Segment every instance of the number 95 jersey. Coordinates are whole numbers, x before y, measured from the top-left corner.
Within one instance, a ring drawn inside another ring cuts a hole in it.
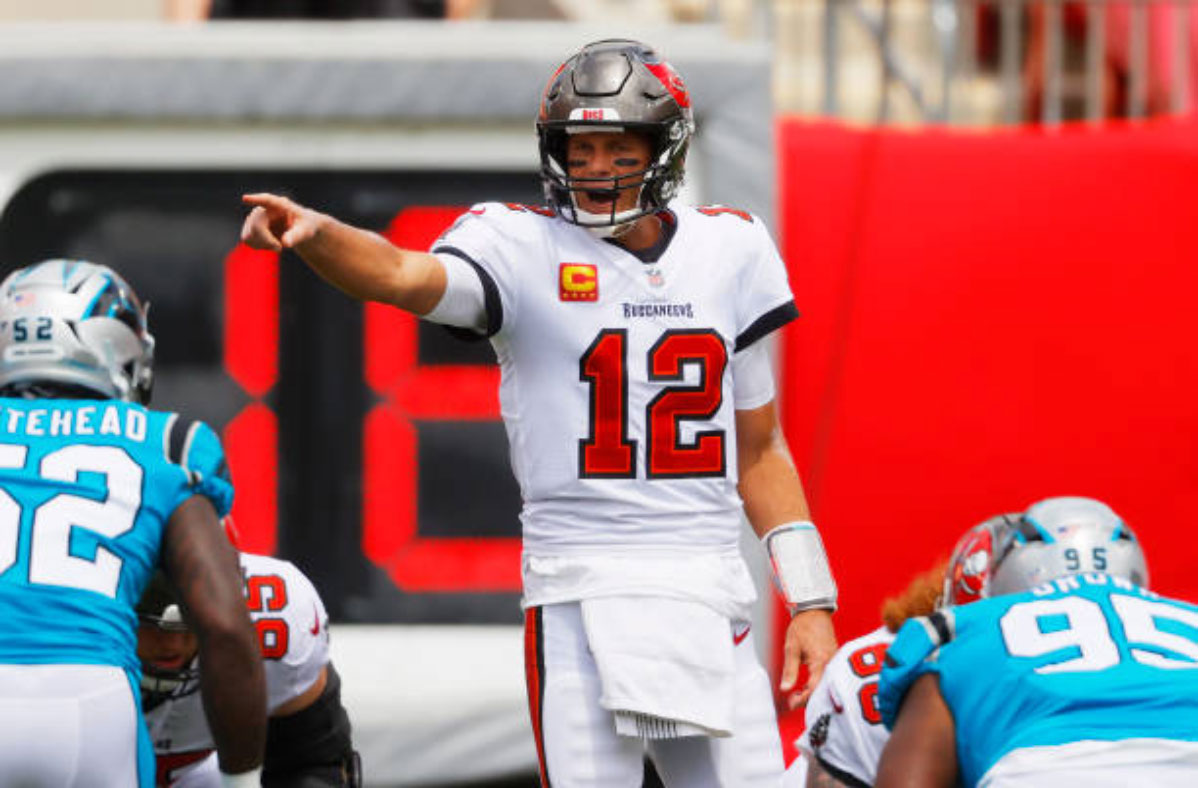
[[[309,578],[290,562],[267,556],[241,553],[239,559],[245,580],[246,603],[258,637],[267,690],[267,713],[271,714],[312,687],[329,661],[328,615],[320,596]],[[213,739],[205,716],[200,693],[193,692],[151,706],[143,710],[160,766],[160,775],[178,779],[186,770],[180,765],[197,763],[213,749]]]
[[[623,545],[725,549],[736,547],[740,525],[731,356],[797,317],[784,266],[760,219],[728,208],[673,206],[659,217],[677,228],[664,251],[651,264],[542,208],[486,202],[471,209],[432,247],[436,255],[462,258],[478,272],[486,296],[487,328],[501,368],[501,409],[510,442],[513,469],[524,497],[522,518],[525,556],[585,552]]]
[[[1144,590],[1123,579],[1096,573],[1064,577],[1024,593],[995,597],[906,622],[887,654],[878,695],[885,724],[892,728],[907,688],[923,673],[938,673],[940,692],[955,721],[959,764],[965,785],[1192,785],[1198,765],[1198,607]]]

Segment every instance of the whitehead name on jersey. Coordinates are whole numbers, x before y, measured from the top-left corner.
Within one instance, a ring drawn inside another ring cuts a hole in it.
[[[842,782],[851,785],[871,785],[875,782],[878,760],[890,734],[883,724],[877,701],[878,682],[887,648],[895,636],[884,626],[875,631],[844,644],[830,660],[820,681],[806,706],[804,731],[797,742],[798,748]]]
[[[240,562],[244,576],[247,606],[258,634],[267,688],[267,711],[271,713],[312,686],[328,661],[328,618],[323,603],[311,581],[294,564],[272,557],[241,553]],[[215,769],[200,769],[214,746],[198,691],[165,701],[144,711],[159,764],[159,783],[186,786],[220,784]]]
[[[0,582],[0,614],[5,630],[0,640],[0,663],[104,664],[122,667],[135,677],[140,668],[136,656],[134,607],[158,561],[164,526],[177,507],[194,494],[206,495],[220,514],[228,513],[233,495],[219,438],[205,424],[121,401],[4,399],[0,399]]]
[[[1062,578],[1026,593],[997,597],[907,622],[889,651],[880,685],[880,705],[886,724],[892,727],[906,690],[923,673],[938,673],[940,691],[955,720],[959,762],[965,784],[1059,786],[1063,777],[1087,775],[1087,785],[1190,785],[1198,771],[1198,607],[1146,591],[1123,579],[1097,574]]]
[[[488,329],[501,369],[501,409],[510,442],[513,468],[523,495],[523,535],[526,555],[551,555],[631,546],[679,549],[735,549],[740,523],[730,357],[797,316],[784,265],[760,219],[732,209],[671,206],[676,232],[661,256],[651,264],[539,208],[487,203],[473,207],[432,247],[435,254],[463,258],[479,272],[487,299]]]

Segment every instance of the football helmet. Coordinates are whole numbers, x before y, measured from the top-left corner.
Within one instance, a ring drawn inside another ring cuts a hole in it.
[[[181,697],[196,692],[199,688],[199,671],[197,654],[192,654],[180,668],[167,668],[147,660],[142,661],[141,687],[144,701],[151,707],[169,699]],[[190,628],[184,618],[181,605],[175,592],[161,571],[156,571],[147,585],[136,607],[139,624],[144,627],[150,627],[167,632],[189,632]]]
[[[683,179],[685,160],[694,125],[688,92],[679,74],[648,45],[629,39],[607,39],[588,44],[559,67],[544,90],[536,123],[541,164],[541,175],[548,203],[568,222],[598,230],[620,226],[664,207],[674,197]],[[568,134],[603,130],[644,132],[649,136],[651,155],[647,168],[638,172],[610,178],[574,178],[569,175],[566,154]],[[617,212],[615,200],[608,214],[587,213],[578,208],[575,197],[578,193],[599,191],[617,194],[630,189],[639,189],[638,208]]]
[[[1021,516],[1016,513],[996,515],[972,527],[958,540],[948,564],[939,601],[937,607],[967,604],[990,596],[990,587],[996,547]]]
[[[147,328],[146,311],[130,286],[109,267],[85,261],[53,259],[15,270],[0,285],[0,391],[9,396],[71,396],[108,398],[147,404],[152,390],[154,339]]]
[[[1148,571],[1141,545],[1135,534],[1111,508],[1098,500],[1082,497],[1052,497],[1035,503],[1006,531],[995,545],[996,556],[990,578],[990,595],[996,595],[1020,592],[1063,576],[1087,573],[1100,573],[1124,578],[1143,588],[1148,588]]]

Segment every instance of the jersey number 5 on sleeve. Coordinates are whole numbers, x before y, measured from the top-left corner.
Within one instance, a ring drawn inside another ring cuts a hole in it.
[[[1034,658],[1059,654],[1059,658],[1034,669],[1040,674],[1098,671],[1113,667],[1121,661],[1120,650],[1111,633],[1109,616],[1098,603],[1081,597],[1064,597],[1059,599],[1031,601],[1014,605],[1001,617],[1000,626],[1007,650],[1012,656]],[[1126,635],[1132,659],[1139,663],[1165,669],[1198,669],[1198,643],[1193,638],[1163,630],[1157,624],[1165,623],[1176,631],[1198,631],[1198,614],[1173,605],[1115,593],[1110,598],[1116,615]]]
[[[697,431],[690,443],[682,443],[680,425],[683,420],[710,420],[722,405],[722,383],[727,361],[726,343],[712,330],[667,330],[649,350],[646,358],[648,381],[677,384],[664,387],[647,405],[645,423],[647,478],[722,477],[726,474],[725,430]],[[630,437],[628,413],[629,379],[626,329],[606,329],[600,332],[580,360],[580,380],[590,384],[590,435],[579,442],[579,478],[635,478],[637,474],[637,441]],[[687,365],[698,366],[699,382],[693,385],[682,383]]]
[[[83,471],[106,477],[106,493],[102,501],[66,493],[53,496],[34,510],[30,534],[28,577],[30,583],[92,591],[112,598],[116,596],[123,561],[102,545],[94,546],[94,559],[71,552],[73,531],[78,528],[112,539],[132,530],[141,503],[142,469],[124,450],[110,446],[90,446],[76,445],[53,451],[43,457],[38,470],[42,479],[75,482]],[[16,564],[22,507],[7,491],[0,489],[0,574]],[[29,447],[15,444],[0,444],[0,468],[17,469],[25,465]]]

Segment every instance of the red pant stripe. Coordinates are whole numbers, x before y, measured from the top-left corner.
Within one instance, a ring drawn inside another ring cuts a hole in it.
[[[544,697],[544,656],[542,636],[542,608],[536,607],[525,611],[525,658],[526,680],[532,728],[538,757],[540,780],[543,788],[550,788],[545,757],[542,716]]]

